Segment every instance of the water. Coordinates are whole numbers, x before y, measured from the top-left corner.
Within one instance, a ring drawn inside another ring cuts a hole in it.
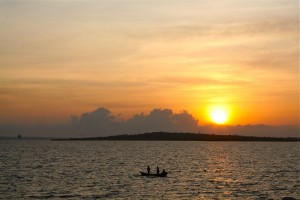
[[[120,199],[279,199],[286,197],[300,198],[300,168],[299,143],[253,142],[207,142],[131,141],[79,141],[75,142],[61,141],[0,141],[0,199],[43,199],[47,198],[54,199],[99,199],[103,198]],[[155,178],[143,177],[139,175],[140,170],[145,171],[149,164],[153,173],[157,165],[171,173],[165,178]]]

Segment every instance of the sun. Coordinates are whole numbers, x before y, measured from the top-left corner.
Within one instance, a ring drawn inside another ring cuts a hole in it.
[[[228,118],[228,112],[226,108],[222,107],[213,107],[210,112],[209,114],[211,119],[214,123],[221,124],[223,124],[227,122]]]

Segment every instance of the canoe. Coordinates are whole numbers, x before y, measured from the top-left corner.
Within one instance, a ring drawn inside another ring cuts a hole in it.
[[[158,177],[166,177],[168,173],[168,172],[157,174],[150,174],[152,173],[149,174],[145,172],[140,172],[141,174],[141,176],[145,176]]]

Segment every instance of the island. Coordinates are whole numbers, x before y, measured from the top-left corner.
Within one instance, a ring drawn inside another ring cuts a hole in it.
[[[193,133],[186,133],[156,132],[152,132],[150,133],[146,133],[129,135],[129,134],[100,137],[93,137],[71,138],[54,138],[50,140],[55,141],[77,141],[100,140],[115,140],[146,141],[260,141],[281,142],[299,142],[300,138],[294,137],[285,137],[287,138],[279,137],[261,137],[251,136],[229,135],[217,135],[213,134]]]

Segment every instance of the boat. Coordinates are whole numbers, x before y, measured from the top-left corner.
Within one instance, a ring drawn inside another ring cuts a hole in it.
[[[150,174],[152,173],[148,174],[147,172],[140,172],[141,174],[141,176],[145,176],[158,177],[166,177],[168,173],[169,172],[163,172],[159,174]]]

